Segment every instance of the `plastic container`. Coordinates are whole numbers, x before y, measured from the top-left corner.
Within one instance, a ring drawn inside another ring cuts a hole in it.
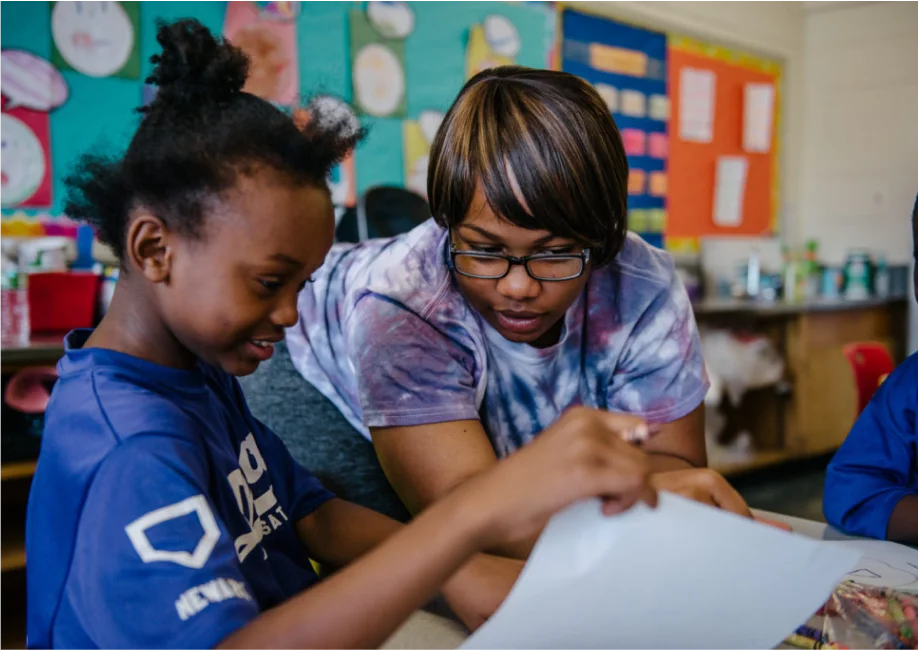
[[[69,273],[30,273],[28,287],[28,305],[32,332],[64,332],[77,328],[88,328],[94,325],[100,282],[99,276],[93,273],[73,272]]]
[[[0,347],[5,349],[26,347],[30,339],[30,324],[28,295],[27,290],[22,280],[25,276],[15,272],[3,273],[1,295],[2,293],[2,314],[0,314],[0,325],[2,325],[2,335],[0,335]]]

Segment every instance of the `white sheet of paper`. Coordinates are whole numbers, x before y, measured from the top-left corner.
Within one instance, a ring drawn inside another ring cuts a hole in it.
[[[717,226],[737,227],[742,223],[743,213],[743,205],[748,168],[748,160],[741,156],[722,156],[717,158],[713,220]]]
[[[685,141],[708,143],[712,141],[714,120],[716,75],[711,70],[686,67],[680,71],[679,124],[680,138]]]
[[[892,588],[918,594],[918,550],[902,545],[886,541],[863,539],[853,539],[827,542],[854,549],[864,554],[852,570],[846,577],[859,583],[871,586]]]
[[[772,648],[806,620],[827,600],[834,587],[859,559],[859,551],[792,534],[663,492],[656,511],[640,505],[617,517],[603,517],[597,499],[576,504],[554,516],[544,531],[513,590],[494,616],[462,646],[469,648]]]
[[[771,149],[772,130],[775,96],[775,87],[771,84],[751,83],[744,86],[743,150],[752,153],[766,153]]]

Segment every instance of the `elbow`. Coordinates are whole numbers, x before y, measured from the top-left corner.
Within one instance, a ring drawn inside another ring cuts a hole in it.
[[[827,473],[823,498],[823,513],[827,523],[837,529],[848,534],[865,535],[861,519],[858,514],[860,507],[868,496],[859,492],[855,481],[852,481],[851,477],[841,476],[830,466]]]
[[[823,512],[827,523],[846,534],[885,540],[889,517],[889,505],[891,496],[895,491],[891,486],[867,484],[851,476],[839,475],[833,472],[830,465],[825,487],[823,501]]]

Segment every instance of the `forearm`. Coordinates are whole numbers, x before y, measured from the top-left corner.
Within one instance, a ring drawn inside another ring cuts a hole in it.
[[[457,617],[471,630],[475,630],[487,620],[497,609],[506,597],[519,576],[524,565],[523,561],[479,553],[468,562],[443,586],[441,593]]]
[[[912,494],[904,497],[898,502],[891,514],[887,530],[887,539],[902,543],[914,545],[918,544],[918,495]]]
[[[353,562],[375,548],[403,527],[400,523],[367,508],[336,498],[325,503],[310,515],[297,522],[297,532],[313,560],[332,569],[338,569]]]
[[[333,499],[296,524],[297,530],[312,559],[335,570],[345,566],[367,553],[403,528],[402,524],[364,507],[338,499]],[[478,554],[461,567],[440,591],[456,615],[469,629],[476,629],[493,613],[507,595],[522,568],[521,561]]]
[[[427,602],[439,588],[476,550],[477,541],[485,525],[471,508],[455,500],[448,499],[420,514],[411,527],[400,527],[390,539],[339,572],[281,605],[264,613],[248,625],[226,638],[219,647],[268,648],[296,647],[301,648],[317,647],[358,648],[378,647],[409,615]],[[359,550],[357,545],[347,550]]]

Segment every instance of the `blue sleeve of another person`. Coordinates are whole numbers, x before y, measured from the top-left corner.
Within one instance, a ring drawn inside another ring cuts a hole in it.
[[[905,496],[918,493],[918,468],[916,464],[916,409],[918,405],[918,355],[913,355],[884,382],[856,422],[845,441],[829,465],[824,494],[824,513],[828,522],[846,533],[885,540],[890,516],[899,501]]]
[[[57,641],[63,645],[106,647],[212,647],[260,614],[237,558],[232,538],[215,509],[208,490],[209,470],[201,451],[183,439],[162,435],[138,435],[124,442],[105,459],[93,480],[80,522],[66,596],[69,605],[63,621],[58,618]]]

